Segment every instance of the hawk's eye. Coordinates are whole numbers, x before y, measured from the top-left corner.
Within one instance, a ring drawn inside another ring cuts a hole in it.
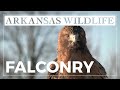
[[[64,35],[67,37],[69,37],[69,34]]]
[[[81,32],[81,36],[85,37],[83,36],[85,36],[85,32]]]

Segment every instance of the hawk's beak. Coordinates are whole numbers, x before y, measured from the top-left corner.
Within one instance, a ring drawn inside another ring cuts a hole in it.
[[[71,34],[70,37],[70,41],[72,41],[74,43],[78,41],[78,35],[76,34],[77,35]]]

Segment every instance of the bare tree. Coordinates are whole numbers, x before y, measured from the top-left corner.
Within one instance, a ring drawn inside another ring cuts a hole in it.
[[[4,62],[11,60],[16,60],[16,62],[20,61],[20,60],[24,62],[26,65],[26,61],[30,60],[32,64],[31,69],[35,69],[35,66],[37,62],[41,60],[41,56],[44,60],[49,61],[47,60],[51,61],[54,60],[56,55],[57,37],[58,33],[62,26],[61,27],[57,26],[50,26],[43,27],[45,26],[40,27],[36,27],[32,26],[28,27],[29,26],[17,27],[4,27],[4,41],[3,38],[3,18],[0,18],[0,75],[4,74],[3,73],[3,49],[4,51]],[[93,13],[95,15],[96,12],[92,12],[84,11],[86,12],[74,11],[76,12],[70,11],[62,11],[58,12],[52,11],[26,11],[28,12],[22,11],[1,11],[0,13],[0,17],[3,17],[3,14],[17,14],[36,15],[88,15]],[[92,38],[91,37],[95,38],[92,33],[93,33],[92,30],[94,28],[88,27],[84,27],[85,31],[86,29],[87,39],[87,44],[90,51],[95,57],[96,55],[96,60],[100,55],[101,45],[98,43],[102,41],[97,42],[96,40],[97,45],[94,47],[92,42]],[[18,73],[17,75],[22,75],[20,76],[10,76],[14,74],[15,73],[10,72],[8,75],[8,77],[6,76],[1,76],[0,78],[22,78],[35,79],[37,74],[38,75],[40,74],[38,73],[30,73],[29,75],[31,76],[26,76],[29,74]],[[113,64],[114,60],[112,60],[116,58],[116,56],[112,54],[110,54],[111,58],[111,66],[110,70],[107,71],[111,72],[111,74],[115,73],[113,68],[111,68],[115,66],[115,64]],[[120,78],[119,64],[118,66],[117,64],[118,72],[119,76],[115,78]],[[3,41],[5,45],[3,46]],[[118,61],[119,63],[119,59],[118,57]],[[104,12],[99,12],[102,13]],[[36,77],[39,78],[41,77]],[[115,14],[117,14],[116,12]],[[118,54],[117,56],[119,56]],[[111,76],[110,78],[112,78]],[[5,70],[5,67],[4,68]]]

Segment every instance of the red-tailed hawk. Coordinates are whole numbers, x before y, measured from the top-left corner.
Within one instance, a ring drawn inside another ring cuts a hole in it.
[[[62,60],[67,66],[69,60],[70,61],[86,61],[87,63],[91,63],[89,62],[94,61],[94,63],[92,67],[91,68],[91,72],[89,73],[86,72],[86,69],[84,65],[82,69],[83,73],[79,73],[78,71],[75,73],[68,73],[65,69],[61,74],[59,70],[55,73],[52,73],[48,72],[48,79],[103,79],[107,78],[105,69],[104,68],[98,61],[94,59],[90,53],[90,52],[87,47],[86,42],[86,36],[85,32],[83,28],[79,26],[67,26],[63,27],[61,31],[59,33],[58,38],[57,57],[54,61],[56,61],[58,64],[59,65]],[[51,68],[52,70],[55,69],[55,65],[51,65]]]

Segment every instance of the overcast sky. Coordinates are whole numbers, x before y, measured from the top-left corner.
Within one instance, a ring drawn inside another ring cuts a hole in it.
[[[38,14],[40,13],[36,11],[35,14],[42,15],[79,15],[77,16],[82,15],[115,15],[117,18],[117,22],[116,26],[95,26],[91,27],[91,32],[89,33],[90,32],[86,33],[88,39],[90,36],[92,43],[92,48],[90,52],[91,52],[94,57],[102,63],[102,64],[106,69],[108,71],[110,67],[109,66],[111,61],[110,60],[112,59],[110,59],[111,54],[117,53],[116,54],[120,52],[116,51],[118,49],[119,51],[120,47],[120,34],[119,36],[120,32],[120,12],[118,11],[114,12],[116,11],[108,11],[110,12],[102,11],[98,11],[100,12],[94,11],[84,11],[78,12],[80,11],[73,12],[75,11],[68,11],[70,12],[65,11],[57,12],[59,11],[53,12],[41,12],[41,14]],[[33,12],[28,11],[30,12],[25,11],[27,12],[20,11],[22,12],[16,11],[17,12],[13,11],[9,12],[10,11],[6,11],[4,12],[0,12],[0,17],[1,19],[2,17],[3,19],[2,14],[5,13],[9,15],[9,14],[13,15],[11,14],[25,14],[29,15],[35,13]],[[54,40],[54,41],[58,41],[57,40],[57,34],[61,27],[57,26],[56,27],[55,29],[58,30],[57,33],[54,33],[54,30],[51,36],[49,37]],[[99,48],[97,48],[100,52],[98,56],[96,56],[96,54],[94,52],[96,48],[97,47],[99,46]],[[0,46],[0,50],[3,51],[3,43],[1,41]],[[3,28],[2,29],[2,24],[1,24],[2,22],[0,24],[0,34],[3,32],[1,32]],[[7,43],[9,43],[8,41],[6,44],[4,47],[7,48],[8,44]],[[55,52],[53,56],[57,55],[56,54]],[[87,29],[84,30],[86,31],[90,28]],[[0,19],[0,20],[1,22],[2,20]],[[55,47],[56,50],[56,46],[55,45]],[[87,27],[82,27],[85,28]],[[44,29],[43,32],[45,31]],[[119,56],[118,59],[119,61]],[[1,40],[1,36],[0,38]],[[89,42],[88,40],[87,42]],[[57,42],[56,43],[57,46]],[[8,48],[9,50],[9,47]]]

